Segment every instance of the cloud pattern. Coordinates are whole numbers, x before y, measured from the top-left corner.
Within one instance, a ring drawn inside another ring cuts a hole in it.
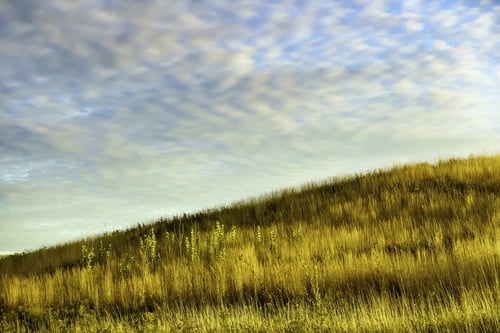
[[[496,142],[500,142],[499,84],[500,80],[500,5],[494,1],[454,1],[440,2],[376,0],[336,1],[216,1],[106,0],[46,2],[31,0],[10,0],[0,2],[0,251],[18,251],[125,226],[159,216],[198,210],[316,179],[408,161],[498,151]]]

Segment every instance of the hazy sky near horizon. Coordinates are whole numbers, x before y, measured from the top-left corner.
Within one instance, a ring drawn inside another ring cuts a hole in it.
[[[0,2],[0,253],[32,249],[146,222],[159,217],[204,209],[314,180],[413,161],[499,152],[500,132],[500,5],[499,1],[397,1],[375,0],[337,1],[305,0],[288,1],[174,0],[83,0],[65,1],[9,0]]]

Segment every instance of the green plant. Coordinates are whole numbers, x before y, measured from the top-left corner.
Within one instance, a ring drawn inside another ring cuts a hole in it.
[[[292,231],[292,239],[295,241],[297,241],[301,239],[302,235],[302,226],[300,223],[299,225],[293,228]]]
[[[277,244],[276,235],[274,230],[271,230],[270,233],[270,243],[269,248],[272,253],[275,254],[277,250]]]
[[[228,241],[230,241],[231,242],[236,240],[237,236],[237,229],[235,225],[234,224],[231,228],[231,229],[228,235]]]
[[[96,258],[97,263],[106,265],[110,260],[112,252],[112,245],[110,244],[106,247],[103,242],[101,239],[100,244]]]
[[[262,232],[261,227],[262,226],[258,225],[256,231],[256,243],[258,244],[262,244]]]
[[[140,244],[141,252],[146,262],[150,268],[155,268],[160,260],[160,255],[157,242],[155,232],[153,227],[150,233],[143,236],[140,240]]]
[[[199,260],[199,247],[198,245],[199,241],[196,229],[192,228],[191,228],[190,232],[190,236],[186,236],[185,240],[186,250],[189,257],[192,262],[195,262]]]
[[[210,239],[209,249],[209,253],[210,257],[215,258],[219,260],[224,260],[226,253],[226,239],[224,229],[224,225],[217,221],[215,228],[212,233]]]
[[[135,257],[132,253],[132,249],[130,248],[129,247],[129,251],[124,253],[122,255],[118,261],[118,270],[121,276],[129,277],[131,276],[134,265],[136,265],[136,261]]]
[[[89,249],[86,245],[82,245],[81,248],[81,256],[80,263],[81,267],[88,269],[92,269],[95,266],[96,262],[96,257],[93,246]]]

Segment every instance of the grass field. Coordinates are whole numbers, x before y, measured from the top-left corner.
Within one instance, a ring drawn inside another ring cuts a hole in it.
[[[500,155],[401,166],[281,191],[264,197],[198,213],[170,218],[93,238],[0,259],[0,331],[11,332],[214,332],[301,332],[320,331],[343,332],[500,332]]]

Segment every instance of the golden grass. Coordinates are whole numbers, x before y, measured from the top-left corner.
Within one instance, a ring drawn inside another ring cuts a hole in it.
[[[413,331],[452,332],[500,331],[500,246],[498,239],[500,228],[500,156],[482,156],[438,162],[433,165],[425,163],[402,166],[288,190],[266,197],[238,203],[232,206],[160,221],[151,226],[145,226],[57,247],[0,259],[0,330],[23,332],[33,330],[52,332],[105,331],[111,332],[228,331],[329,331],[398,332]]]

